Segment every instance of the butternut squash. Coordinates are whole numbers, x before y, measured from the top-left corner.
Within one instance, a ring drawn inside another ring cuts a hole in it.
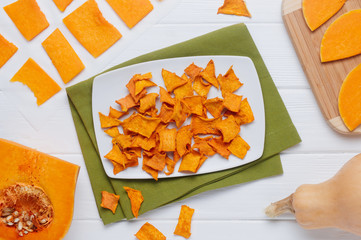
[[[79,168],[78,166],[61,160],[56,158],[7,140],[0,139],[0,228],[0,240],[24,239],[29,240],[53,240],[62,239],[68,230],[70,226],[72,219],[74,203],[74,194]]]
[[[338,100],[338,104],[340,115],[344,123],[349,130],[352,131],[361,124],[361,90],[360,92],[361,86],[361,64],[360,64],[350,72],[344,81],[341,87]]]
[[[303,14],[306,22],[311,31],[314,31],[338,12],[342,7],[346,1],[347,0],[303,0],[302,5]]]
[[[334,177],[320,184],[304,184],[297,188],[295,192],[288,197],[272,204],[266,208],[266,214],[270,217],[274,217],[282,214],[286,212],[290,212],[294,214],[298,223],[305,229],[334,228],[338,228],[361,236],[361,190],[360,186],[361,178],[361,153],[347,162]]]
[[[348,58],[357,55],[361,53],[361,9],[358,9],[347,12],[338,18],[329,26],[324,35],[321,44],[320,53],[321,61],[324,62],[334,61],[336,60]]]

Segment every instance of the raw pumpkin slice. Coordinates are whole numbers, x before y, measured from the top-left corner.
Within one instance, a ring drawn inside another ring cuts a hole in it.
[[[16,53],[18,49],[15,45],[8,41],[0,34],[0,68]]]
[[[63,239],[71,224],[74,206],[74,197],[76,184],[79,170],[79,166],[67,162],[7,140],[0,139],[0,165],[5,167],[0,168],[0,211],[1,215],[0,226],[0,239],[14,240],[23,238],[31,240],[48,239]],[[11,221],[14,224],[6,224]]]
[[[68,83],[71,80],[82,71],[85,67],[84,65],[72,47],[64,36],[59,29],[56,29],[47,39],[43,41],[42,45],[56,68],[64,83]]]
[[[69,30],[74,36],[88,51],[95,58],[99,56],[109,48],[122,37],[118,30],[104,18],[98,7],[97,3],[93,0],[89,0],[86,2],[73,12],[63,19],[64,23]]]
[[[361,9],[350,11],[336,19],[328,28],[325,33],[322,40],[321,45],[320,53],[322,62],[327,62],[346,58],[351,57],[357,55],[361,53]]]
[[[64,12],[65,10],[68,6],[73,0],[53,0],[53,1],[60,11]]]
[[[113,9],[129,28],[132,28],[148,14],[153,10],[153,6],[149,0],[106,0],[108,3]]]
[[[49,24],[44,14],[40,9],[36,1],[34,0],[19,0],[15,2],[4,7],[4,10],[14,23],[26,40],[30,41],[39,34],[45,29],[49,26]]]
[[[338,12],[342,7],[346,1],[347,0],[303,0],[302,7],[304,17],[307,24],[311,31],[314,31]]]
[[[37,105],[41,105],[54,95],[61,90],[60,86],[40,67],[33,59],[29,58],[27,61],[13,77],[10,81],[13,82],[20,82],[28,86],[34,94],[37,99]]]
[[[340,115],[343,121],[349,130],[352,131],[359,125],[361,124],[361,92],[359,89],[361,85],[361,64],[360,64],[350,72],[344,81],[341,87],[338,100],[338,104]]]
[[[250,14],[244,1],[245,0],[225,0],[223,6],[221,6],[218,10],[217,14],[221,14],[219,13],[225,14],[242,16],[251,17],[251,14]]]

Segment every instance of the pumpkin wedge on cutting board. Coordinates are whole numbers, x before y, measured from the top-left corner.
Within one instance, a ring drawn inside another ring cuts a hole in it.
[[[0,139],[0,221],[0,240],[20,239],[53,240],[62,239],[69,229],[72,219],[74,204],[74,194],[79,170],[79,166],[72,164],[51,156],[21,145],[4,139]]]

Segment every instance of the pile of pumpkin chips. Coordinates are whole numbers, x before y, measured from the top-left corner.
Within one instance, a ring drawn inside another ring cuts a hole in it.
[[[243,159],[250,147],[244,139],[239,135],[241,125],[248,124],[254,120],[253,113],[247,99],[233,93],[243,85],[231,67],[224,75],[220,74],[216,77],[214,63],[211,59],[204,69],[197,66],[193,63],[186,68],[183,75],[179,76],[172,72],[162,69],[162,75],[166,90],[159,85],[159,93],[147,93],[148,88],[157,86],[152,80],[152,73],[137,74],[132,77],[126,86],[129,91],[128,95],[116,101],[121,107],[121,112],[111,107],[108,115],[99,113],[101,126],[108,135],[112,137],[113,148],[105,157],[114,164],[114,175],[130,167],[138,166],[138,158],[143,157],[142,169],[148,173],[157,181],[159,172],[163,172],[167,175],[174,173],[176,162],[181,161],[178,171],[186,173],[196,173],[209,156],[218,154],[227,159],[232,154]],[[206,98],[211,87],[220,88],[223,98]],[[161,104],[160,110],[156,108],[157,98]],[[187,119],[191,119],[189,125],[183,125]],[[122,127],[123,133],[119,132],[118,126]]]

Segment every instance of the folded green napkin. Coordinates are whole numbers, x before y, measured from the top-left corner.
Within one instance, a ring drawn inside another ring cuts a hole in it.
[[[141,191],[145,199],[140,210],[140,214],[159,207],[206,191],[280,174],[283,172],[279,154],[282,151],[300,142],[301,140],[291,120],[280,96],[246,26],[242,24],[237,24],[207,34],[182,43],[171,46],[133,59],[107,70],[108,71],[143,62],[168,58],[203,55],[233,55],[250,57],[255,65],[260,81],[264,99],[266,122],[266,132],[264,152],[262,157],[256,161],[243,166],[214,173],[185,177],[161,179],[157,181],[150,179],[143,180],[111,179],[105,173],[99,155],[93,126],[92,111],[92,85],[94,77],[68,88],[67,92],[75,126],[100,216],[105,225],[125,218],[129,219],[133,218],[129,200],[122,186],[127,186]],[[104,190],[120,195],[120,204],[114,216],[110,211],[100,207],[101,199],[101,193]]]

